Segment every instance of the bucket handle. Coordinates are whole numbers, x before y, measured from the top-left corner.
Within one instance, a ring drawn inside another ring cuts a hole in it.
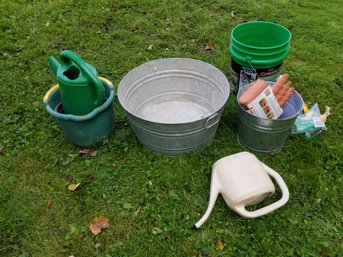
[[[218,123],[219,121],[219,119],[215,119],[218,117],[218,113],[215,113],[209,117],[206,121],[205,126],[206,129],[208,129],[212,127]]]
[[[257,77],[258,79],[259,77],[258,72],[257,71],[253,65],[252,64],[252,60],[250,56],[247,56],[245,59],[246,63],[247,61],[250,66],[254,71]]]
[[[262,216],[271,212],[281,207],[285,204],[286,204],[289,198],[289,191],[286,184],[285,183],[281,176],[275,171],[266,165],[261,162],[262,165],[265,169],[268,174],[269,175],[274,178],[280,188],[282,193],[282,198],[277,201],[267,206],[261,208],[257,210],[251,212],[246,210],[245,206],[241,205],[236,208],[236,211],[241,215],[247,218],[256,218]]]
[[[98,78],[98,77],[91,73],[89,69],[85,64],[84,60],[74,52],[70,50],[66,50],[61,53],[61,59],[63,59],[71,61],[77,65],[80,69],[92,83],[95,87],[96,95],[95,105],[97,106],[101,105],[104,99],[105,91],[104,93],[104,88],[101,82]]]

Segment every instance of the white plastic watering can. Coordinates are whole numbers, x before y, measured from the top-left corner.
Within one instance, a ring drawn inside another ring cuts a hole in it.
[[[210,197],[208,207],[204,215],[194,226],[198,229],[208,218],[213,208],[218,195],[221,194],[224,200],[229,207],[242,216],[248,218],[254,218],[262,216],[275,210],[286,204],[289,198],[289,192],[285,183],[279,174],[269,167],[258,160],[255,155],[248,152],[242,152],[222,158],[213,164],[212,171],[211,186]],[[247,211],[244,207],[261,202],[265,198],[271,195],[275,192],[275,188],[269,176],[274,178],[281,190],[282,194],[281,199],[269,205],[253,211]]]

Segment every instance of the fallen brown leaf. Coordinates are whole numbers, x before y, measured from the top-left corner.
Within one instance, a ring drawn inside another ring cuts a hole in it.
[[[139,208],[135,211],[134,211],[132,215],[135,217],[137,217],[139,214],[141,210],[141,209],[140,205]]]
[[[79,153],[85,158],[92,157],[96,157],[97,155],[97,151],[91,151],[91,150],[87,148],[83,148],[81,149],[80,149]]]
[[[79,151],[80,154],[88,154],[90,151],[90,149],[86,148],[81,148]]]
[[[210,51],[214,50],[214,44],[212,42],[208,42],[203,48],[204,51]]]
[[[90,231],[96,236],[97,235],[101,232],[102,229],[105,229],[109,227],[109,219],[104,217],[98,217],[94,219],[93,220],[89,226]]]

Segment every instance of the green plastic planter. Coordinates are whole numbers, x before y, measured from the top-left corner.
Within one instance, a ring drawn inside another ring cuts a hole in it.
[[[48,113],[54,117],[62,130],[69,140],[74,144],[85,147],[96,143],[110,136],[114,129],[115,123],[113,107],[114,92],[112,84],[109,80],[99,77],[105,89],[105,96],[104,103],[86,115],[79,115],[65,114],[61,102],[61,96],[58,83],[53,87],[44,95],[44,102]]]

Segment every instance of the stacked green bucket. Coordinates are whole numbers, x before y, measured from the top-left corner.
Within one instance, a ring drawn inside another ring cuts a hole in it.
[[[258,77],[268,81],[275,81],[279,75],[280,69],[285,58],[287,57],[290,45],[291,35],[290,31],[281,25],[270,22],[256,21],[254,22],[248,22],[240,24],[231,31],[231,35],[229,51],[231,55],[231,72],[233,76],[233,81],[235,86],[234,91],[238,91],[240,88],[245,86],[253,81]]]

